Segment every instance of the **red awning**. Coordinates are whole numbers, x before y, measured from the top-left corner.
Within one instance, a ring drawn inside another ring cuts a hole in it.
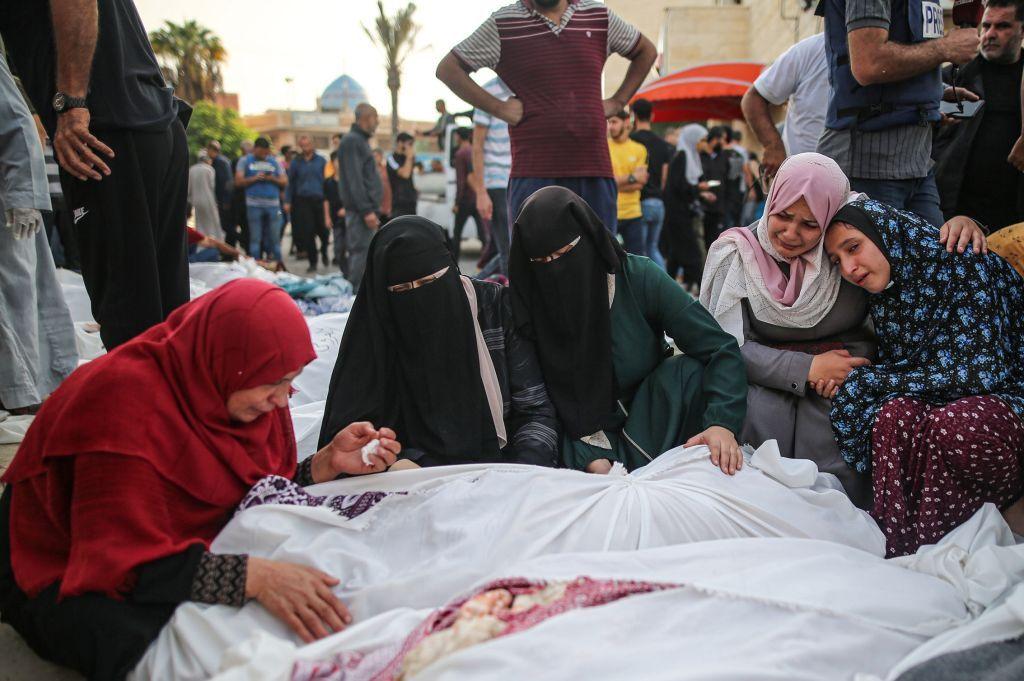
[[[728,62],[701,65],[680,71],[663,77],[644,86],[634,96],[633,101],[642,98],[653,102],[653,122],[682,122],[712,119],[729,120],[743,118],[740,103],[741,98],[764,68],[763,64],[747,62]]]

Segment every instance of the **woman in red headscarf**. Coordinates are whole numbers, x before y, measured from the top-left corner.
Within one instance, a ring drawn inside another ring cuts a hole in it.
[[[315,356],[307,327],[298,309],[283,291],[260,281],[242,280],[228,284],[175,311],[167,321],[78,370],[44,403],[3,481],[8,484],[0,500],[0,613],[42,657],[75,668],[94,679],[122,679],[134,666],[181,601],[240,605],[253,597],[308,641],[345,627],[352,619],[331,589],[338,581],[310,567],[238,555],[211,554],[207,548],[250,487],[263,477],[277,474],[307,485],[341,475],[383,471],[401,450],[392,431],[363,423],[351,424],[313,457],[298,465],[288,405],[290,383]],[[382,441],[372,469],[363,465],[360,448],[374,438]]]

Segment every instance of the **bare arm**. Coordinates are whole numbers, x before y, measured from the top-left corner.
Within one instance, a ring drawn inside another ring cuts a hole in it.
[[[403,179],[408,179],[412,176],[415,159],[415,154],[411,151],[407,155],[404,164],[395,172]]]
[[[1021,134],[1011,151],[1008,160],[1018,171],[1024,172],[1024,119],[1022,119],[1022,127]],[[1022,80],[1021,89],[1021,96],[1022,110],[1024,110],[1024,80]]]
[[[746,121],[751,128],[755,135],[765,148],[763,165],[768,176],[774,176],[782,162],[786,157],[784,142],[775,125],[772,115],[772,104],[760,94],[754,86],[751,86],[741,100],[741,107]]]
[[[463,69],[458,59],[453,52],[449,52],[440,62],[436,71],[437,78],[450,88],[453,93],[474,107],[481,109],[513,125],[517,124],[522,116],[522,105],[514,98],[503,102],[492,95],[470,78],[469,74]],[[518,109],[518,115],[512,116],[510,104]]]
[[[57,57],[57,90],[64,92],[73,97],[85,97],[88,91],[91,67],[96,46],[98,33],[98,3],[94,0],[52,0],[50,4]]]
[[[946,37],[910,45],[890,42],[888,29],[873,27],[866,27],[852,30],[848,36],[851,70],[855,79],[864,86],[905,80],[939,66],[945,62],[966,63],[974,57],[978,48],[979,38],[976,29],[953,29]]]
[[[51,0],[51,11],[57,60],[56,89],[74,97],[87,97],[90,73],[98,35],[98,6],[95,0]],[[62,167],[79,180],[100,180],[111,172],[108,166],[95,152],[99,152],[108,157],[114,157],[113,151],[89,132],[90,116],[88,109],[69,109],[59,116],[53,142],[55,158]]]
[[[632,98],[648,74],[657,56],[657,49],[649,39],[640,34],[639,43],[622,83],[611,99],[618,104],[620,109]],[[605,115],[609,115],[607,109]]]
[[[484,168],[484,143],[488,130],[488,126],[476,124],[474,128],[472,147],[472,160],[474,171],[471,175],[472,185],[477,195],[486,194],[486,190],[482,172],[475,172],[475,170]]]

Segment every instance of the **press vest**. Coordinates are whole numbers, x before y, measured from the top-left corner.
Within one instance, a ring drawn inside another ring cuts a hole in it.
[[[829,81],[833,92],[828,106],[826,128],[840,130],[852,128],[863,131],[875,131],[906,125],[931,123],[940,120],[939,105],[943,90],[940,67],[898,82],[863,86],[856,81],[851,71],[846,23],[846,0],[822,0],[817,11],[825,17],[826,51],[829,67]],[[896,43],[915,44],[943,37],[944,31],[942,8],[936,0],[892,0],[889,40]]]

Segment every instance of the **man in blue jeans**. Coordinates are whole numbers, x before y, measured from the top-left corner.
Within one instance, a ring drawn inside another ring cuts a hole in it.
[[[287,177],[282,171],[280,164],[270,153],[270,143],[266,138],[260,137],[255,140],[253,151],[238,162],[235,180],[236,187],[244,188],[246,197],[246,208],[249,227],[249,255],[254,258],[261,258],[261,244],[266,244],[271,259],[277,262],[282,262],[280,245],[281,231],[280,191],[287,186]]]
[[[651,130],[652,106],[651,102],[645,99],[638,99],[633,103],[634,129],[630,136],[632,140],[641,144],[648,150],[648,179],[641,192],[642,219],[645,225],[646,243],[646,255],[660,267],[664,269],[665,263],[659,248],[659,242],[665,215],[665,205],[663,199],[663,192],[667,176],[667,168],[675,153],[675,149]]]

